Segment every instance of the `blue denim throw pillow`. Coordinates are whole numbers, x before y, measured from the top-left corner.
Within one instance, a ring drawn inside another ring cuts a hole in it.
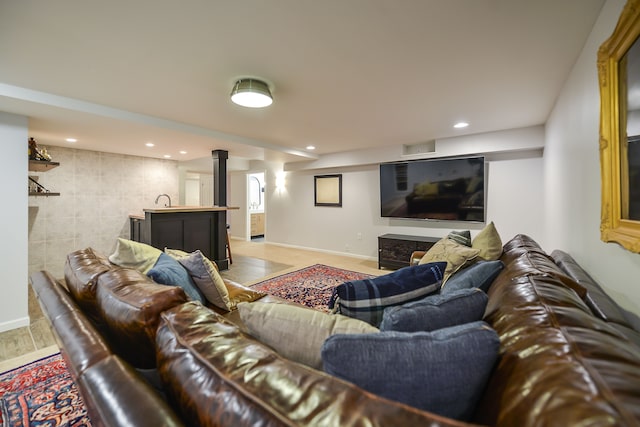
[[[497,359],[500,342],[497,333],[484,322],[480,321],[429,332],[384,332],[360,335],[333,335],[326,340],[322,348],[323,368],[325,372],[352,383],[374,394],[455,419],[466,421],[471,419]]]
[[[198,301],[205,305],[206,301],[204,296],[198,288],[186,269],[177,261],[173,258],[165,253],[161,253],[153,268],[147,272],[147,276],[160,284],[178,286],[182,288],[190,299]]]
[[[471,288],[454,291],[447,294],[441,294],[431,295],[421,300],[407,303],[400,306],[389,307],[384,310],[383,319],[380,325],[380,331],[394,331],[407,332],[430,331],[480,320],[482,319],[488,300],[486,293],[477,288]]]
[[[446,262],[435,262],[415,266],[405,267],[385,275],[367,279],[346,282],[334,288],[329,303],[329,308],[336,312],[350,317],[359,319],[378,327],[383,318],[383,312],[386,307],[402,304],[409,301],[420,299],[428,295],[439,291],[447,264]]]
[[[461,289],[478,288],[486,292],[505,265],[499,260],[494,261],[479,261],[468,267],[455,273],[449,278],[441,289],[441,293],[445,294],[457,291]]]

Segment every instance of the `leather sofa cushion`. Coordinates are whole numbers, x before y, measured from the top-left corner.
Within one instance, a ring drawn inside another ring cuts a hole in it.
[[[97,278],[102,274],[110,270],[113,266],[106,257],[89,248],[75,251],[68,254],[65,261],[64,272],[65,281],[68,289],[76,302],[83,311],[94,323],[101,331],[104,329],[104,322],[102,321],[96,300],[96,292]]]
[[[97,284],[97,301],[101,316],[106,326],[110,342],[113,346],[113,350],[136,368],[155,368],[155,335],[161,312],[175,306],[186,302],[187,298],[182,288],[175,286],[159,285],[137,270],[116,267],[109,271],[99,276]]]
[[[484,394],[476,421],[489,424],[529,426],[540,425],[634,425],[640,416],[640,396],[637,391],[640,383],[640,365],[637,347],[613,326],[592,315],[588,305],[565,283],[567,279],[555,273],[549,257],[527,236],[518,236],[506,244],[502,260],[507,265],[489,289],[489,300],[484,319],[498,332],[501,342],[501,359]],[[521,251],[524,246],[532,249],[526,253]]]
[[[139,377],[135,370],[113,354],[93,366],[78,378],[77,382],[83,396],[87,411],[94,425],[113,426],[152,426],[175,427],[184,425],[177,415],[147,383]]]
[[[586,301],[593,313],[597,316],[606,321],[613,322],[629,327],[630,326],[624,312],[612,298],[606,294],[599,284],[567,253],[559,250],[554,250],[551,255],[557,264],[573,278],[577,282],[587,289],[587,296]]]
[[[248,426],[286,426],[336,425],[345,426],[420,425],[443,426],[460,424],[442,417],[374,396],[348,383],[297,363],[288,361],[264,345],[242,333],[239,329],[219,315],[193,302],[164,311],[157,335],[158,369],[173,407],[181,407],[183,420],[191,425]]]
[[[516,257],[510,257],[510,262],[505,264],[505,269],[508,270],[507,275],[517,274],[519,276],[538,276],[536,275],[551,277],[555,279],[568,289],[572,289],[582,300],[587,296],[587,290],[566,274],[558,267],[550,257],[543,252],[535,251],[520,254]]]
[[[501,259],[506,266],[514,259],[519,257],[525,253],[538,253],[547,256],[546,252],[543,250],[537,242],[528,236],[523,234],[517,234],[503,246],[503,253],[500,259]]]
[[[49,273],[42,271],[32,274],[30,278],[31,284],[44,313],[53,327],[54,335],[62,354],[73,377],[77,378],[87,369],[111,354],[109,347],[92,324],[83,314],[67,292]]]
[[[58,344],[70,373],[79,389],[93,425],[98,426],[132,426],[147,425],[172,427],[183,425],[172,410],[130,366],[113,354],[102,337],[94,327],[91,321],[87,319],[64,287],[60,284],[47,272],[41,271],[32,274],[30,278],[31,284],[45,315],[51,323]]]

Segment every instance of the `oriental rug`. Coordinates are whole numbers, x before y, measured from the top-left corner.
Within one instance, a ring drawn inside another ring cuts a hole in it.
[[[257,290],[325,312],[329,311],[328,304],[333,288],[347,281],[358,280],[374,277],[368,274],[342,269],[321,264],[317,264],[256,283],[250,287]]]
[[[83,402],[76,385],[73,381],[62,356],[58,353],[0,374],[0,427],[55,426],[71,426],[78,427],[91,425]]]

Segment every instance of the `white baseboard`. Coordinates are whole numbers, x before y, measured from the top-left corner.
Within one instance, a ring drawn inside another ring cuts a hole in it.
[[[6,322],[0,323],[0,333],[8,331],[22,327],[27,327],[30,325],[30,321],[28,316],[21,318],[17,319]]]
[[[364,255],[355,254],[348,252],[342,252],[322,249],[288,244],[272,242],[265,242],[272,245],[277,246],[295,249],[305,250],[309,251],[325,253],[335,255],[365,260],[373,261],[377,261],[379,259],[376,257],[372,257]]]

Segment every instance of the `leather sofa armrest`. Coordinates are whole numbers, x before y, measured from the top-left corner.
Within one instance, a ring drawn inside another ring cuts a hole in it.
[[[167,403],[138,374],[133,368],[115,355],[111,355],[89,368],[78,378],[77,382],[86,405],[87,411],[91,420],[94,425],[118,427],[137,426],[152,426],[183,427],[183,423]]]
[[[413,251],[410,258],[410,264],[411,266],[418,265],[419,262],[426,253],[426,251]]]

